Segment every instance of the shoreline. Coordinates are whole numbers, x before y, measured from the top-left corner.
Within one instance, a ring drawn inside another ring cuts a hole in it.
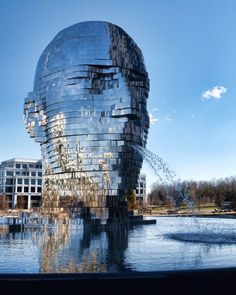
[[[170,214],[164,213],[159,213],[147,214],[143,214],[144,217],[190,217],[215,218],[236,218],[236,212],[221,212],[217,213],[195,213],[197,214],[189,213]]]

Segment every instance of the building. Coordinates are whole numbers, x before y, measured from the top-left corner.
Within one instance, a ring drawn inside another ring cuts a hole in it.
[[[39,60],[35,75],[33,91],[29,92],[24,105],[24,118],[27,130],[31,137],[40,144],[44,171],[44,192],[42,200],[43,206],[49,212],[58,213],[62,201],[68,208],[71,201],[80,205],[82,216],[89,223],[101,224],[120,223],[126,222],[128,217],[127,199],[131,191],[135,189],[143,161],[143,150],[146,146],[149,126],[149,115],[147,109],[147,102],[149,90],[149,81],[142,53],[140,49],[132,38],[121,28],[111,23],[98,21],[88,21],[73,25],[59,32],[45,49]]]
[[[0,198],[2,198],[2,203],[4,197],[8,203],[8,208],[15,208],[30,209],[33,207],[38,207],[40,202],[42,189],[42,164],[41,160],[27,159],[15,158],[1,162],[0,167]]]
[[[136,204],[140,207],[144,206],[146,203],[146,175],[141,173],[138,179],[138,183],[136,189]]]

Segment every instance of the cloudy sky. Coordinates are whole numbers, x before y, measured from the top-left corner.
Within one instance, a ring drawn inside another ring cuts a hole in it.
[[[151,87],[148,106],[151,124],[147,148],[163,158],[181,179],[211,179],[236,175],[236,110],[236,1],[232,0],[175,0],[63,0],[1,0],[0,5],[0,81],[1,85],[0,106],[0,161],[15,157],[40,158],[40,148],[26,133],[23,120],[23,102],[28,92],[32,90],[35,68],[39,57],[45,47],[60,30],[78,22],[89,20],[102,20],[111,22],[123,28],[136,42],[142,50],[149,75]],[[143,170],[147,173],[149,186],[157,179],[145,164]]]

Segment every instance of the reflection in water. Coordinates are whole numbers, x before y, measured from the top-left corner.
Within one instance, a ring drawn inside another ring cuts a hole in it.
[[[98,229],[74,224],[76,225],[58,225],[55,229],[51,230],[38,231],[34,237],[34,242],[39,248],[40,255],[39,260],[40,266],[39,273],[73,273],[77,272],[81,273],[88,272],[101,272],[124,271],[131,271],[131,269],[124,264],[124,253],[128,245],[128,229],[124,227],[117,227],[102,231]]]
[[[84,226],[78,223],[58,224],[56,226],[39,229],[27,229],[21,232],[10,233],[5,231],[0,233],[0,273],[60,273],[113,272],[175,270],[186,269],[232,267],[236,267],[236,219],[210,218],[197,218],[198,222],[188,217],[156,217],[157,223],[146,226],[135,226],[129,229],[125,227],[107,228],[103,230]],[[187,235],[191,242],[182,238]],[[201,241],[196,241],[196,237],[201,237]],[[234,243],[230,240],[234,238]]]
[[[109,266],[109,271],[132,271],[132,267],[126,262],[125,264],[125,252],[128,247],[128,235],[129,231],[126,227],[121,227],[115,230],[111,229],[110,229],[106,232],[108,240],[108,253],[106,261]]]
[[[61,226],[57,226],[55,230],[51,231],[43,231],[41,236],[37,237],[36,242],[40,248],[40,258],[39,256],[40,264],[40,273],[60,272],[59,265],[59,257],[60,253],[63,248],[67,243],[69,238],[69,229],[67,225],[59,225]]]

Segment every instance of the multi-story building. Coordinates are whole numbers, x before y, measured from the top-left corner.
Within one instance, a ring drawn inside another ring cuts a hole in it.
[[[40,202],[42,189],[42,164],[41,160],[28,159],[15,158],[1,162],[0,167],[0,198],[5,198],[8,202],[8,208],[16,208],[29,209],[33,207],[38,207]]]
[[[138,183],[136,189],[136,204],[140,207],[144,206],[146,202],[146,175],[144,174],[140,174],[138,179]]]
[[[8,207],[11,208],[21,207],[25,209],[30,209],[33,207],[38,207],[40,203],[41,198],[42,186],[42,164],[41,160],[16,158],[11,159],[1,162],[0,167],[0,201],[4,195],[8,202]],[[138,206],[143,206],[146,201],[146,175],[141,173],[138,179],[138,183],[136,189],[136,202]]]

